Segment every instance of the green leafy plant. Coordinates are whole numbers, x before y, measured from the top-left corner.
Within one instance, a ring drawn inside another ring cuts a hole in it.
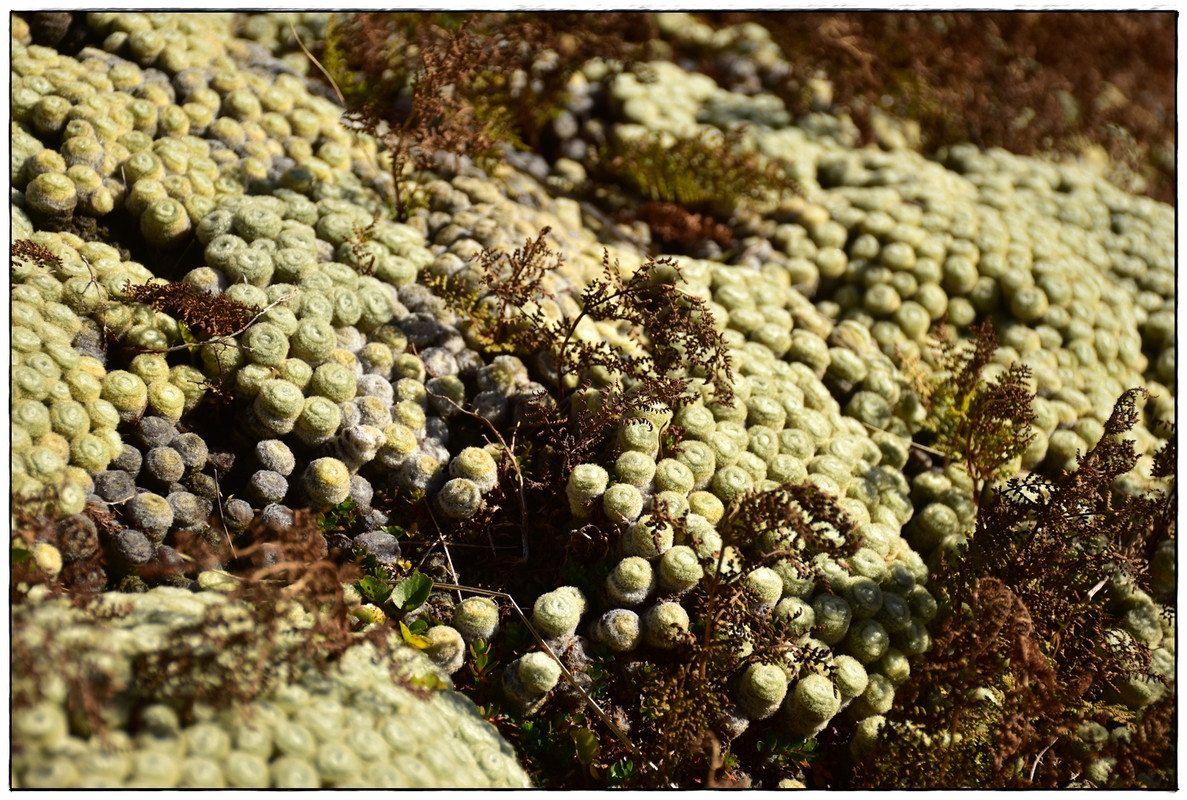
[[[423,620],[416,620],[411,627],[403,621],[398,622],[403,641],[419,650],[425,650],[431,646],[431,640],[426,637],[424,633],[428,628],[427,622]]]
[[[392,595],[392,589],[385,580],[373,575],[365,575],[360,579],[356,585],[362,595],[371,603],[378,605],[386,601]]]
[[[1028,448],[1034,436],[1031,424],[1035,418],[1031,403],[1035,394],[1026,386],[1031,372],[1026,365],[1015,363],[991,382],[982,380],[982,373],[997,349],[997,338],[991,322],[987,319],[972,329],[972,342],[956,343],[941,326],[936,333],[936,369],[925,373],[914,364],[916,390],[926,413],[923,426],[934,438],[932,445],[950,460],[963,466],[973,480],[973,502],[979,503],[985,486],[1006,477],[1010,464]]]
[[[433,582],[431,578],[418,572],[414,573],[395,584],[392,590],[390,599],[395,606],[404,612],[410,612],[422,606],[426,602],[433,587]]]
[[[728,132],[706,129],[691,137],[675,138],[665,132],[649,132],[636,137],[616,139],[600,149],[592,166],[595,175],[619,184],[646,201],[676,204],[691,211],[704,210],[720,218],[729,219],[742,207],[762,206],[798,194],[798,187],[791,165],[782,160],[765,158],[748,143],[746,129],[742,127]]]
[[[491,652],[491,646],[484,640],[480,639],[470,643],[469,652],[471,657],[468,663],[468,668],[475,679],[480,681],[485,679],[495,664]]]

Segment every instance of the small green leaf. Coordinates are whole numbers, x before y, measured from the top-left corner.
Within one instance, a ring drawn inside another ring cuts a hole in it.
[[[588,767],[598,755],[600,747],[596,737],[590,729],[586,728],[570,730],[570,736],[574,741],[579,762]]]
[[[423,675],[412,678],[411,681],[413,685],[419,688],[429,690],[433,690],[449,688],[447,684],[443,681],[435,674],[430,672]]]
[[[428,630],[429,626],[428,621],[423,618],[415,619],[409,627],[410,631],[414,634],[423,634]]]
[[[360,579],[358,583],[358,587],[361,593],[365,595],[370,601],[377,604],[385,601],[392,592],[391,588],[379,578],[368,575]]]
[[[419,573],[415,573],[397,584],[392,592],[391,597],[393,603],[404,612],[410,612],[423,605],[428,598],[432,588],[432,580],[427,576]]]
[[[426,637],[418,634],[414,634],[402,620],[400,624],[401,635],[405,642],[417,649],[424,650],[431,646],[431,641]]]
[[[32,552],[21,547],[13,546],[11,552],[11,562],[13,565],[21,563],[28,560],[33,556]]]
[[[491,663],[490,652],[490,648],[485,640],[479,639],[471,643],[469,650],[473,658],[473,662],[471,666],[471,672],[477,677],[482,677]]]

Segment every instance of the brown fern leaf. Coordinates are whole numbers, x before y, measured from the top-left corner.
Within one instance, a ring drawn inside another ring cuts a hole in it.
[[[1122,438],[1137,420],[1136,400],[1146,393],[1138,388],[1122,395],[1105,427],[1107,432],[1092,450],[1082,455],[1075,470],[1052,479],[1033,474],[1011,480],[980,507],[975,531],[958,563],[945,564],[932,588],[946,610],[933,627],[934,648],[900,691],[879,741],[880,755],[856,768],[857,784],[911,787],[1058,787],[1083,773],[1091,757],[1074,748],[1069,738],[1084,721],[1112,724],[1127,722],[1132,714],[1111,699],[1119,682],[1148,674],[1151,661],[1150,649],[1130,638],[1113,635],[1122,613],[1106,602],[1109,582],[1140,584],[1150,548],[1167,534],[1160,526],[1166,498],[1114,495],[1113,480],[1131,470],[1138,459],[1132,441]],[[951,733],[943,747],[930,744],[911,731]]]
[[[649,226],[653,237],[671,245],[688,247],[704,240],[708,240],[716,242],[724,247],[731,247],[735,241],[732,229],[709,216],[690,212],[678,203],[660,202],[646,202],[635,211],[635,217]]]
[[[259,313],[259,309],[228,298],[224,296],[198,292],[191,284],[180,282],[172,282],[164,284],[148,284],[129,287],[127,296],[134,301],[148,304],[157,311],[170,314],[178,318],[192,331],[208,338],[229,335],[239,332]]]
[[[61,267],[61,260],[50,250],[44,246],[27,239],[21,239],[13,242],[11,249],[11,262],[14,267],[18,259],[26,260],[38,266],[48,269],[55,269]]]

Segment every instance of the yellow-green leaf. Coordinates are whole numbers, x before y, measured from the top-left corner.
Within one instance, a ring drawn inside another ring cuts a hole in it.
[[[400,626],[401,634],[405,642],[414,647],[420,650],[424,650],[431,646],[431,641],[426,637],[418,634],[414,634],[402,620]]]

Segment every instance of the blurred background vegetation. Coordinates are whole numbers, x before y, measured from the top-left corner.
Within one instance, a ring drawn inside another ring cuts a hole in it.
[[[1175,200],[1175,13],[1165,12],[722,12],[702,15],[715,26],[754,21],[766,27],[793,67],[780,92],[792,113],[807,111],[813,99],[807,81],[820,76],[833,83],[833,102],[849,112],[867,140],[872,142],[871,109],[918,122],[925,154],[961,141],[1028,155],[1050,152],[1100,159],[1107,153],[1109,178],[1128,190],[1173,204]]]

